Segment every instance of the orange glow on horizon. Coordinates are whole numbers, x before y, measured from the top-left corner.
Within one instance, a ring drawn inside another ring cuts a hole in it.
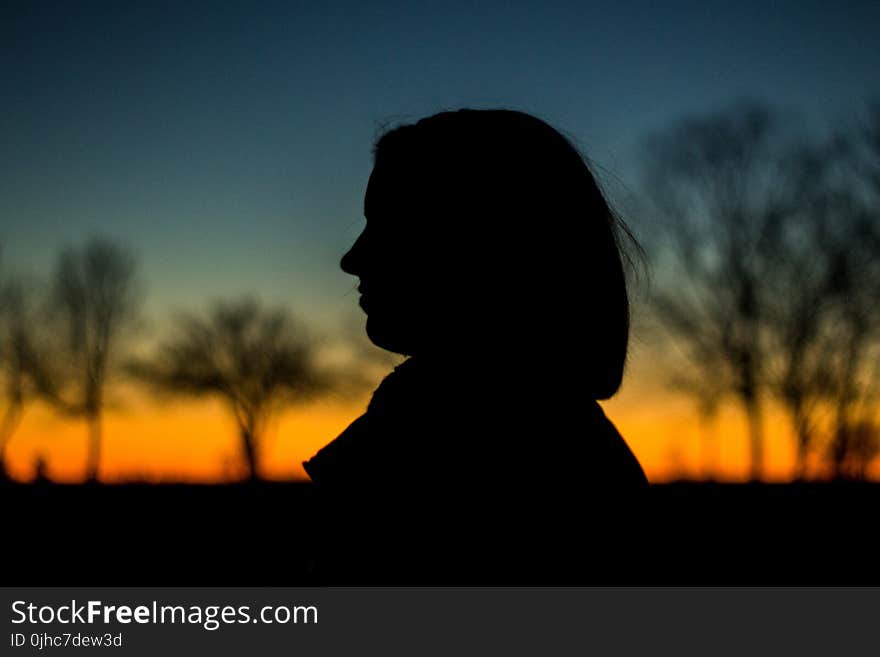
[[[104,482],[135,481],[225,482],[242,479],[245,469],[235,425],[225,408],[217,401],[158,403],[152,400],[135,399],[127,407],[105,413],[100,476]],[[688,398],[657,391],[656,387],[629,385],[603,407],[639,459],[652,482],[711,478],[724,481],[745,481],[748,476],[749,457],[744,420],[734,407],[726,407],[710,425],[700,423]],[[307,480],[300,463],[338,435],[366,406],[367,396],[360,400],[318,402],[288,410],[269,431],[262,446],[261,474],[268,479]],[[82,482],[85,469],[87,429],[83,421],[60,417],[41,405],[27,410],[24,420],[7,447],[7,466],[14,479],[32,480],[38,459],[45,459],[47,475],[56,482]],[[794,467],[794,450],[784,415],[771,407],[765,417],[765,480],[790,481]],[[869,475],[880,480],[880,460],[875,461]]]
[[[104,418],[100,478],[104,482],[134,481],[180,481],[209,483],[240,480],[245,474],[244,461],[234,421],[219,401],[177,402],[165,407],[153,402],[138,403],[137,407],[107,413]],[[44,407],[30,409],[22,425],[8,445],[8,468],[13,478],[27,480],[33,478],[38,458],[46,459],[48,477],[59,482],[79,482],[84,476],[88,430],[84,421],[59,418]],[[348,422],[359,413],[364,404],[321,402],[290,410],[277,420],[262,444],[261,473],[267,479],[308,479],[300,464],[345,428]]]

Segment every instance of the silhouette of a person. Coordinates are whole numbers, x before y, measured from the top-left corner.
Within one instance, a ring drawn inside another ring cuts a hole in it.
[[[366,333],[377,346],[410,357],[380,384],[363,415],[303,466],[313,481],[343,504],[393,528],[418,526],[429,534],[462,539],[485,546],[490,534],[509,548],[512,533],[526,527],[546,538],[554,561],[560,554],[556,547],[579,533],[585,518],[618,517],[623,503],[648,484],[640,465],[596,400],[612,397],[621,383],[628,343],[629,309],[620,241],[626,229],[608,205],[584,159],[567,139],[545,122],[519,111],[466,109],[438,114],[387,132],[378,141],[364,203],[366,227],[341,263],[343,270],[359,278],[360,305],[367,314]],[[486,559],[497,565],[497,550],[487,547]]]

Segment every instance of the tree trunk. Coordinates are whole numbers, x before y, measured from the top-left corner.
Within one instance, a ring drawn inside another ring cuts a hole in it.
[[[13,403],[8,407],[0,424],[0,479],[6,479],[8,475],[6,467],[6,450],[9,442],[22,416],[22,409],[21,405]]]
[[[795,481],[802,482],[807,479],[807,459],[808,451],[807,444],[800,434],[797,437],[798,442],[797,447],[795,470]]]
[[[102,430],[100,413],[96,413],[88,417],[88,426],[89,436],[87,460],[87,481],[94,483],[98,481],[98,475],[102,437]]]
[[[717,475],[718,457],[718,445],[714,434],[712,421],[706,414],[700,413],[701,442],[703,479],[707,481],[715,481]]]
[[[256,443],[254,435],[252,430],[246,427],[242,427],[241,430],[242,445],[248,470],[248,480],[252,482],[259,480],[259,475],[257,462]]]
[[[763,475],[763,455],[763,429],[762,412],[759,400],[755,396],[745,397],[743,401],[747,417],[750,449],[750,480],[754,482],[762,480]]]
[[[807,461],[811,439],[809,425],[803,405],[798,399],[790,399],[788,402],[789,411],[797,443],[796,448],[795,477],[796,481],[805,481],[807,473]]]

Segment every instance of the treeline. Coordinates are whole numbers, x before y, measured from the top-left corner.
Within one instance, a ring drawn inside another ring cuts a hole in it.
[[[718,113],[687,118],[644,141],[642,223],[653,268],[651,324],[678,354],[672,384],[693,398],[702,417],[710,418],[725,400],[735,400],[747,419],[753,479],[763,476],[764,420],[767,404],[777,404],[785,411],[797,456],[796,476],[809,476],[809,462],[818,460],[836,478],[863,478],[880,451],[877,398],[880,376],[880,105],[870,108],[862,118],[819,139],[795,127],[792,117],[758,103],[741,103]]]
[[[6,478],[6,450],[28,407],[40,400],[64,417],[83,422],[88,443],[85,479],[98,481],[103,436],[102,419],[120,380],[135,382],[161,398],[169,395],[218,398],[236,421],[242,453],[249,479],[259,479],[260,447],[270,420],[285,407],[327,394],[352,394],[362,392],[375,382],[375,370],[388,364],[365,346],[365,340],[351,336],[344,339],[348,357],[330,362],[320,357],[327,344],[284,307],[267,307],[254,298],[219,301],[203,314],[181,314],[172,319],[173,330],[144,357],[133,356],[133,346],[142,325],[143,287],[134,253],[124,245],[96,238],[80,247],[62,250],[47,286],[4,273],[0,285],[0,372],[3,412],[0,428],[0,473]]]

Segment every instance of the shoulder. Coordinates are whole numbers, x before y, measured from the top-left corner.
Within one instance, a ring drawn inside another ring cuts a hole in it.
[[[537,457],[537,466],[543,471],[538,474],[543,481],[569,489],[592,491],[614,490],[618,492],[635,491],[647,488],[648,481],[638,460],[620,433],[597,402],[591,401],[575,415],[552,424],[552,435],[547,438],[547,449]]]
[[[594,401],[591,406],[590,420],[591,424],[590,441],[596,448],[597,465],[603,466],[603,472],[594,472],[600,479],[610,484],[625,487],[642,487],[647,486],[648,480],[638,460],[621,434],[613,423],[608,419],[599,403]]]

